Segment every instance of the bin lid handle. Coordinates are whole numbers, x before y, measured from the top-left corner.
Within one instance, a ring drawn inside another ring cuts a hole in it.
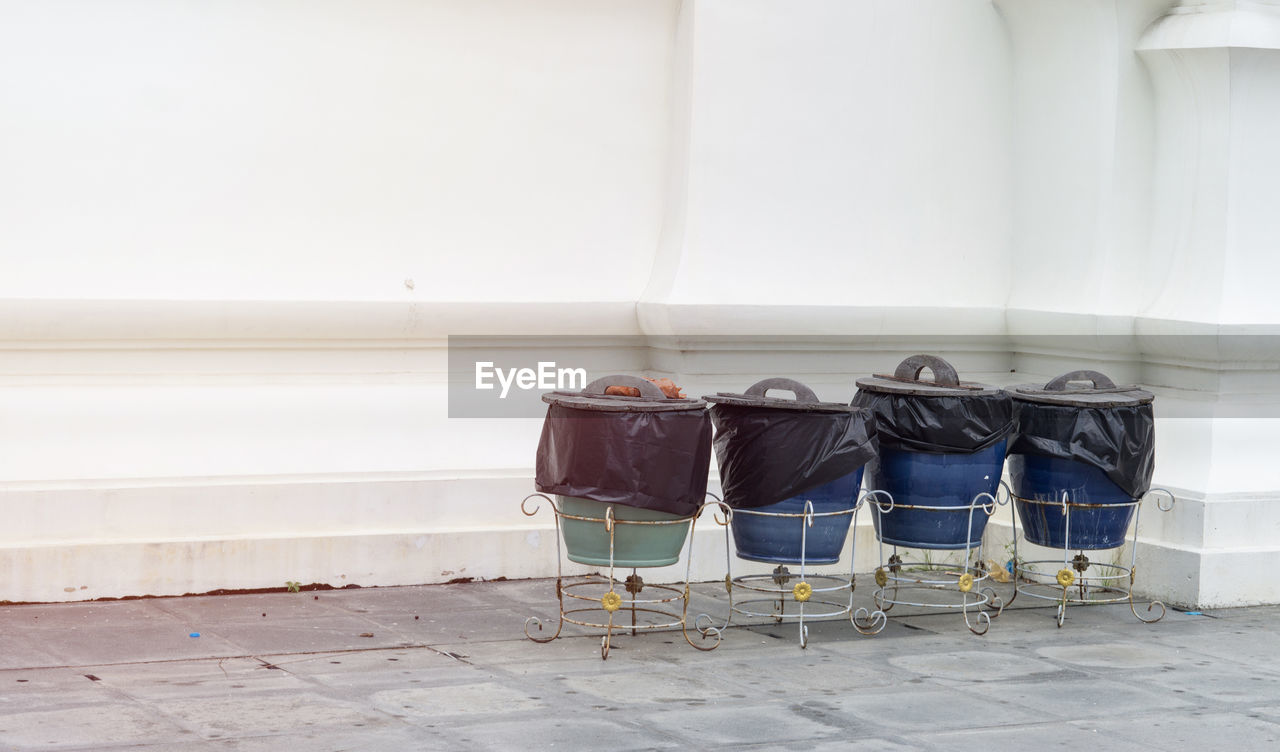
[[[795,401],[805,403],[819,403],[816,393],[806,385],[793,379],[779,377],[766,379],[758,382],[747,389],[745,395],[753,397],[764,397],[770,389],[776,389],[793,392]]]
[[[1069,382],[1079,382],[1083,381],[1090,382],[1095,390],[1100,389],[1115,389],[1116,385],[1108,376],[1099,372],[1090,370],[1078,370],[1063,374],[1053,379],[1045,385],[1044,391],[1067,391]]]
[[[907,358],[900,363],[894,372],[894,379],[919,382],[922,371],[927,367],[933,372],[934,378],[933,383],[942,386],[959,386],[959,380],[957,372],[949,362],[940,357],[924,354],[918,354]]]

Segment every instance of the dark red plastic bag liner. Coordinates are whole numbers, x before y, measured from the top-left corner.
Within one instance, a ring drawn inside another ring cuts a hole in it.
[[[705,402],[692,399],[669,399],[650,381],[629,376],[608,376],[591,383],[581,393],[553,392],[542,396],[549,406],[537,452],[535,485],[539,492],[584,498],[600,502],[654,510],[685,516],[694,513],[705,500],[710,461],[712,429]],[[640,389],[641,397],[603,395],[607,386],[631,386]]]
[[[851,404],[872,410],[876,417],[876,428],[880,445],[885,448],[929,453],[968,454],[988,448],[1006,437],[1014,427],[1012,402],[1007,394],[999,389],[981,384],[960,381],[954,368],[946,361],[935,356],[918,355],[905,359],[897,368],[893,376],[876,376],[857,380],[858,391]],[[926,366],[933,372],[934,381],[920,381],[919,376]]]
[[[1097,468],[1134,499],[1149,491],[1154,468],[1154,435],[1153,394],[1133,386],[1117,386],[1105,375],[1092,371],[1076,371],[1058,377],[1045,385],[1026,384],[1008,389],[1014,400],[1016,429],[1008,454],[1032,454],[1077,461]],[[1071,383],[1092,382],[1092,388],[1070,388]]]
[[[744,396],[724,393],[703,397],[713,404],[709,412],[717,433],[714,442],[726,504],[734,508],[755,508],[774,504],[851,474],[876,456],[875,420],[869,411],[837,403],[821,403],[807,386],[788,379],[768,379],[750,387]],[[794,400],[768,398],[764,392],[776,388],[791,391],[797,396]]]

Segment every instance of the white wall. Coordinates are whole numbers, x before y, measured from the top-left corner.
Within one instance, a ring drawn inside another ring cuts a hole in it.
[[[685,132],[687,156],[672,215],[680,224],[677,242],[663,248],[678,257],[659,269],[644,300],[680,305],[705,304],[880,306],[998,306],[1004,298],[1008,276],[1010,199],[1008,141],[1011,131],[1007,42],[998,16],[987,0],[946,0],[938,2],[843,2],[838,0],[780,3],[770,0],[702,0],[686,4],[684,19],[688,60],[688,111],[676,126]]]
[[[266,2],[177,4],[57,1],[7,4],[0,30],[0,82],[5,108],[0,124],[3,297],[192,300],[635,300],[647,279],[660,227],[675,0],[410,2]]]
[[[445,424],[442,338],[451,332],[567,325],[590,331],[635,329],[632,305],[647,281],[661,224],[675,2],[610,2],[606,4],[497,2],[250,3],[171,6],[61,2],[9,6],[0,29],[0,169],[6,177],[0,188],[0,297],[4,302],[6,439],[0,478],[16,481],[420,471],[493,464],[469,446],[484,430]],[[622,301],[569,313],[510,301]]]
[[[0,530],[0,600],[47,600],[281,585],[286,579],[376,585],[553,573],[551,518],[520,516],[517,501],[528,492],[539,421],[448,418],[445,337],[458,334],[675,335],[648,348],[602,348],[582,354],[593,375],[616,370],[672,374],[695,395],[785,373],[811,382],[825,399],[848,399],[854,379],[921,349],[946,353],[969,378],[1009,384],[1088,365],[1155,388],[1162,408],[1157,482],[1177,487],[1177,512],[1144,517],[1144,588],[1184,603],[1280,601],[1264,577],[1236,577],[1224,562],[1265,573],[1275,560],[1279,484],[1267,459],[1280,351],[1230,336],[1280,322],[1270,286],[1276,221],[1267,190],[1280,159],[1272,141],[1277,67],[1264,11],[1219,3],[1168,10],[1172,0],[726,0],[258,2],[170,5],[57,1],[6,6],[0,29],[0,464],[0,504],[13,523]],[[718,577],[717,529],[705,526],[699,577]]]
[[[17,522],[0,533],[3,600],[45,600],[279,585],[284,579],[389,584],[449,579],[465,551],[490,551],[476,570],[493,577],[520,568],[505,540],[464,535],[512,514],[508,527],[523,525],[506,478],[529,467],[538,421],[449,421],[446,411],[445,336],[465,333],[638,332],[633,304],[647,284],[662,224],[677,2],[397,2],[360,3],[266,2],[185,5],[73,2],[6,5],[0,31],[0,295],[0,502]]]
[[[1274,276],[1274,213],[1264,206],[1276,164],[1271,134],[1278,111],[1270,92],[1279,90],[1277,3],[1241,4],[1222,2],[999,0],[1014,46],[1017,190],[1014,276],[1009,303],[1009,325],[1023,336],[1015,367],[1050,368],[1050,363],[1085,362],[1092,358],[1156,389],[1159,424],[1156,483],[1176,489],[1181,501],[1171,519],[1149,513],[1143,522],[1161,549],[1143,569],[1153,591],[1180,602],[1216,605],[1275,601],[1280,591],[1258,572],[1276,561],[1280,480],[1272,470],[1280,390],[1280,356],[1272,300],[1264,281]],[[1080,335],[1137,334],[1127,349],[1047,336],[1066,332]]]

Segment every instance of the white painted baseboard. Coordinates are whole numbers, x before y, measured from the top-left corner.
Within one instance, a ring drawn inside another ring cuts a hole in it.
[[[62,540],[38,536],[50,523],[9,525],[0,549],[0,600],[50,602],[144,595],[177,595],[215,590],[284,587],[287,581],[345,586],[383,586],[449,582],[454,579],[536,578],[598,570],[564,561],[558,571],[554,520],[545,504],[532,518],[521,513],[519,501],[534,490],[527,471],[493,473],[396,475],[381,474],[368,477],[217,479],[96,484],[81,483],[76,487],[6,488],[10,514],[21,523],[18,506],[60,511],[67,523]],[[1280,553],[1280,546],[1205,547],[1194,525],[1176,524],[1149,505],[1144,506],[1138,556],[1137,593],[1173,604],[1219,607],[1280,601],[1280,591],[1267,575]],[[708,509],[696,524],[689,576],[696,581],[720,580],[730,565],[733,575],[770,572],[772,566],[726,558],[728,540]],[[864,509],[839,565],[810,569],[837,574],[859,573],[858,593],[869,594],[880,555],[869,516]],[[984,557],[1002,566],[1008,558],[1009,513],[1003,507],[989,523]],[[1235,510],[1241,519],[1229,523],[1226,511],[1214,512],[1220,527],[1257,520],[1259,504],[1227,501],[1209,501],[1210,510]],[[95,534],[71,516],[97,506],[114,520],[110,530]],[[687,557],[677,565],[641,572],[649,582],[677,582],[686,576]],[[1203,520],[1206,502],[1180,491],[1180,519]],[[166,509],[176,510],[185,527],[147,523]],[[1024,548],[1021,556],[1056,557],[1062,553]],[[931,552],[932,561],[941,561],[948,552]],[[1114,554],[1101,551],[1096,560],[1110,561]],[[1280,511],[1280,503],[1267,502],[1265,508]]]

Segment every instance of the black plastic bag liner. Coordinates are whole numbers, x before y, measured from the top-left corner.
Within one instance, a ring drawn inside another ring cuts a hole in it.
[[[745,394],[720,393],[702,398],[713,405],[709,411],[716,430],[714,444],[726,503],[733,508],[754,508],[773,504],[853,473],[876,456],[874,417],[866,410],[844,404],[819,402],[813,391],[799,382],[782,378],[762,381],[749,388]],[[771,388],[791,391],[796,399],[770,398],[765,394]]]
[[[684,516],[694,513],[705,500],[710,461],[712,428],[703,400],[667,398],[654,383],[636,377],[614,375],[601,378],[588,385],[582,392],[552,392],[542,396],[549,405],[537,451],[535,485],[540,492],[585,498],[600,502],[649,509]],[[641,397],[603,395],[608,386],[629,386],[639,388]]]
[[[996,388],[973,382],[961,382],[953,366],[944,359],[929,355],[914,355],[899,364],[893,376],[880,375],[856,380],[858,390],[851,404],[869,409],[875,414],[880,446],[890,449],[949,454],[967,454],[988,448],[1007,436],[1014,427],[1012,402],[1007,394]],[[933,372],[934,381],[920,381],[919,377],[926,366]]]
[[[1014,400],[1016,427],[1009,454],[1031,454],[1078,461],[1101,469],[1108,478],[1133,498],[1139,498],[1149,490],[1154,469],[1154,433],[1153,394],[1134,386],[1116,386],[1110,378],[1096,371],[1076,371],[1059,376],[1045,385],[1025,384],[1008,389]],[[1090,387],[1072,386],[1072,382],[1090,382]]]

